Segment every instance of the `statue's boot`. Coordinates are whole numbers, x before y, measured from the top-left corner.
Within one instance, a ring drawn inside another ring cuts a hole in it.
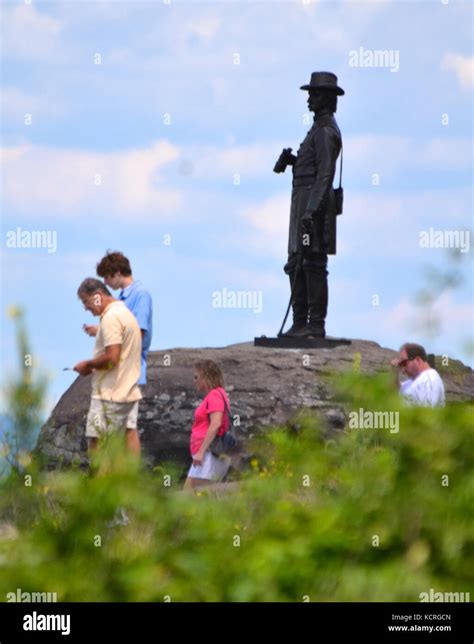
[[[325,322],[327,314],[328,304],[328,288],[327,255],[321,254],[304,264],[304,269],[306,280],[309,322],[304,333],[305,336],[320,337],[325,338]]]
[[[308,308],[306,285],[306,278],[303,270],[300,268],[299,270],[295,269],[289,273],[290,283],[293,295],[292,300],[293,323],[289,330],[283,336],[294,337],[304,336],[307,328]]]

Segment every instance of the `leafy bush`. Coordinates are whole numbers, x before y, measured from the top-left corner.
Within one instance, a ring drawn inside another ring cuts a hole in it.
[[[10,592],[56,592],[60,601],[349,601],[419,601],[420,593],[429,591],[468,592],[474,588],[474,535],[471,522],[474,494],[472,406],[458,405],[436,410],[404,408],[386,378],[365,378],[354,372],[341,381],[340,393],[348,410],[389,410],[399,413],[399,431],[349,428],[329,440],[312,412],[301,413],[292,427],[274,429],[256,442],[252,470],[239,481],[238,489],[227,494],[203,489],[195,495],[179,491],[178,475],[167,468],[147,472],[113,439],[97,455],[90,473],[75,471],[52,473],[37,471],[33,462],[27,467],[32,486],[25,485],[24,473],[15,473],[0,486],[0,521],[15,522],[15,532],[0,540],[0,599]]]

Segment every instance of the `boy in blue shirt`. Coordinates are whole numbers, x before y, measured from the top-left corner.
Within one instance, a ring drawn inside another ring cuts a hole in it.
[[[139,281],[133,279],[130,261],[120,252],[108,252],[97,265],[96,269],[97,275],[103,278],[105,284],[114,290],[121,289],[118,299],[123,301],[136,318],[140,327],[142,338],[141,367],[140,377],[137,384],[143,386],[146,382],[146,358],[152,341],[152,300],[150,294]],[[132,451],[140,453],[140,442],[137,430],[129,434],[129,446]],[[93,325],[84,325],[84,330],[88,335],[95,336],[97,332],[97,327]]]

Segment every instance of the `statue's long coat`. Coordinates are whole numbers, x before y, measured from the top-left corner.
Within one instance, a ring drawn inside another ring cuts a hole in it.
[[[342,146],[341,133],[332,112],[318,116],[299,148],[296,160],[293,166],[293,183],[291,204],[288,251],[290,255],[301,251],[301,245],[302,233],[301,220],[306,211],[315,215],[311,238],[311,251],[321,253],[336,254],[336,211],[333,184],[337,159]]]

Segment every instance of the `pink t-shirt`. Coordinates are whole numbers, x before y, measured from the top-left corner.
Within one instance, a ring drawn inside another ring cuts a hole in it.
[[[192,427],[190,444],[191,454],[193,455],[197,453],[202,445],[209,426],[209,414],[215,412],[223,412],[223,420],[221,426],[218,431],[218,435],[224,434],[229,425],[229,420],[225,405],[223,395],[229,406],[229,401],[226,393],[224,389],[220,387],[210,390],[200,405],[196,408],[194,416],[194,422]]]

